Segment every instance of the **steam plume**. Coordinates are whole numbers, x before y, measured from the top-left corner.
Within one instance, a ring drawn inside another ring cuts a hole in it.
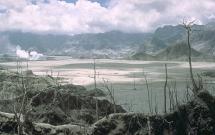
[[[30,51],[22,50],[20,46],[17,46],[16,49],[16,56],[20,58],[31,60],[37,60],[39,59],[44,55],[35,51]]]

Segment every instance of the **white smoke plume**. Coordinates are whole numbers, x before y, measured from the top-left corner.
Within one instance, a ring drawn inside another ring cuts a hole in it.
[[[42,56],[43,58],[43,54],[39,53],[35,51],[30,51],[22,50],[20,46],[17,46],[16,49],[16,56],[20,58],[31,60],[37,60],[41,58]]]
[[[41,58],[42,56],[43,58],[43,54],[41,54],[35,51],[31,51],[30,54],[30,60],[37,60]]]
[[[17,46],[16,49],[16,53],[17,57],[27,59],[29,59],[29,53],[27,51],[23,50],[22,50],[20,46]]]

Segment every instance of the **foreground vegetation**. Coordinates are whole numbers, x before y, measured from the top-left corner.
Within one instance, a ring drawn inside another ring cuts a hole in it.
[[[70,84],[62,85],[58,83],[58,79],[50,76],[36,76],[30,70],[26,71],[18,70],[18,72],[7,71],[3,67],[0,71],[0,86],[1,90],[0,115],[0,130],[1,134],[6,134],[49,135],[54,135],[63,134],[67,135],[72,134],[105,135],[126,134],[130,135],[137,134],[144,135],[161,134],[165,135],[200,134],[209,135],[214,133],[215,129],[215,111],[213,106],[215,105],[215,98],[208,93],[206,89],[202,88],[195,96],[188,95],[187,99],[187,103],[179,105],[174,98],[170,106],[173,108],[169,112],[162,115],[159,115],[155,113],[149,115],[141,113],[128,113],[120,106],[114,104],[116,103],[105,100],[99,100],[97,96],[105,96],[105,93],[98,90],[87,90],[82,86],[78,86]]]
[[[35,126],[42,125],[50,124],[55,126],[67,124],[67,125],[81,126],[87,126],[96,122],[97,118],[101,118],[115,112],[125,112],[125,110],[121,107],[111,103],[107,100],[99,100],[94,96],[103,96],[106,94],[98,90],[94,90],[88,91],[83,87],[70,84],[64,85],[59,84],[57,79],[50,76],[45,76],[43,77],[34,75],[31,71],[19,72],[13,72],[5,70],[0,70],[0,80],[1,94],[0,109],[2,112],[0,115],[0,132],[23,134],[25,131],[28,134],[38,134],[40,133],[29,133],[35,131]],[[98,103],[99,110],[97,115],[96,111],[96,103]],[[40,134],[46,134],[42,130]],[[47,126],[41,127],[46,129]],[[47,127],[53,127],[52,125]],[[65,126],[70,127],[72,126]]]

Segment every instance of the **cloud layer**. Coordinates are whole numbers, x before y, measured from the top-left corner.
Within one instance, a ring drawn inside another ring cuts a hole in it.
[[[84,33],[93,33],[104,32],[114,30],[118,30],[128,32],[149,32],[160,26],[168,24],[179,24],[184,18],[191,19],[196,19],[196,22],[202,24],[215,19],[215,1],[213,0],[150,0],[110,0],[106,6],[98,2],[86,0],[78,0],[74,3],[68,2],[61,0],[15,0],[0,0],[0,31],[13,30],[18,30],[34,32],[61,33],[75,34]]]

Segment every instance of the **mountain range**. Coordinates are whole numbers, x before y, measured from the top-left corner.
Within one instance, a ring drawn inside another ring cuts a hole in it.
[[[125,33],[117,31],[113,31],[102,33],[93,33],[74,35],[51,34],[41,33],[35,33],[16,31],[10,31],[0,32],[0,53],[6,53],[13,54],[17,46],[21,46],[20,47],[25,50],[32,50],[37,51],[46,55],[66,55],[71,56],[77,58],[89,58],[93,57],[102,58],[130,58],[141,59],[141,54],[150,59],[160,55],[164,56],[164,53],[167,48],[170,50],[175,50],[170,46],[178,47],[177,44],[186,43],[186,32],[182,25],[173,26],[169,25],[165,25],[165,26],[157,28],[154,32],[150,33]],[[212,22],[205,25],[195,25],[192,27],[191,40],[192,48],[197,52],[203,56],[207,55],[210,56],[215,56],[215,23]],[[172,52],[168,54],[167,59],[181,59],[178,57],[184,57],[184,54],[176,54],[179,56],[171,56],[176,53]],[[186,52],[186,48],[183,47],[179,49],[185,49],[180,52]]]
[[[139,60],[156,61],[160,60],[165,61],[173,60],[182,61],[188,61],[189,49],[186,43],[184,42],[180,42],[174,45],[170,46],[169,46],[166,48],[157,52],[157,54],[152,55],[145,52],[140,52],[136,53],[129,58],[130,59]],[[191,49],[191,56],[193,61],[214,61],[215,59],[215,57],[214,56],[205,54],[198,51],[192,48]]]

